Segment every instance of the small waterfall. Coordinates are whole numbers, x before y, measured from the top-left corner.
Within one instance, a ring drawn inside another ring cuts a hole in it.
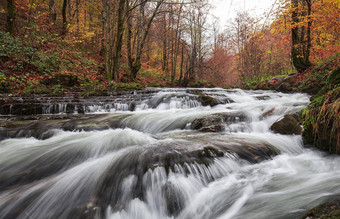
[[[48,115],[29,117],[22,121],[20,116],[0,117],[0,218],[69,218],[150,219],[173,218],[183,219],[190,218],[239,218],[298,218],[311,208],[340,193],[340,158],[305,148],[300,135],[283,135],[272,132],[269,127],[283,115],[297,113],[309,103],[309,97],[304,94],[286,94],[269,91],[252,91],[215,89],[151,88],[143,91],[110,94],[106,97],[83,98],[73,94],[62,98],[42,97],[36,98],[35,112]],[[18,114],[18,105],[1,107],[1,114]],[[209,96],[213,103],[204,103],[203,95]],[[17,104],[23,107],[26,100],[18,100]]]

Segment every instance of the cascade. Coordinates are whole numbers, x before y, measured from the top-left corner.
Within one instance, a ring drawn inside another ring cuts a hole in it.
[[[16,104],[24,105],[26,100],[16,100],[0,109],[0,218],[101,218],[116,219],[202,218],[240,219],[247,218],[299,218],[309,209],[335,196],[340,194],[340,158],[304,147],[301,135],[281,135],[270,130],[271,125],[286,114],[295,114],[308,105],[309,97],[302,93],[288,94],[271,91],[246,91],[239,89],[220,89],[150,88],[145,90],[118,94],[112,93],[105,97],[85,98],[71,96],[56,98],[40,96],[35,99],[36,113],[27,117],[18,116]],[[202,95],[208,96],[215,104],[206,103]]]

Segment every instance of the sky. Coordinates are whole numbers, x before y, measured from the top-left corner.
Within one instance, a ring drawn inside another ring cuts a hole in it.
[[[222,27],[235,18],[238,11],[246,11],[250,12],[251,15],[255,17],[261,17],[264,21],[266,16],[264,15],[265,11],[267,13],[272,9],[273,5],[277,6],[279,1],[277,0],[210,0],[210,2],[213,6],[211,13],[215,16],[219,18],[220,26]]]

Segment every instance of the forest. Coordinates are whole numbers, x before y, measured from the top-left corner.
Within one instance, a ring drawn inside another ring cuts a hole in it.
[[[293,1],[279,0],[280,7],[267,13],[265,22],[255,17],[249,11],[240,11],[230,23],[219,25],[217,20],[211,17],[211,6],[208,0],[179,0],[173,1],[159,0],[155,1],[141,0],[104,0],[100,1],[70,0],[8,0],[1,2],[0,19],[1,37],[0,58],[1,62],[0,79],[0,88],[3,92],[26,93],[45,93],[49,91],[62,93],[68,91],[81,91],[95,94],[106,90],[140,88],[148,86],[195,87],[245,87],[275,75],[286,75],[296,71],[303,72],[311,66],[340,52],[339,39],[339,3],[335,0]]]

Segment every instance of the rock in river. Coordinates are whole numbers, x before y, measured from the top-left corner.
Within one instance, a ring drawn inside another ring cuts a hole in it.
[[[274,131],[276,133],[288,135],[290,135],[294,134],[299,135],[302,133],[302,129],[299,124],[299,123],[293,115],[286,115],[282,118],[281,118],[274,123],[270,128],[270,130]]]

